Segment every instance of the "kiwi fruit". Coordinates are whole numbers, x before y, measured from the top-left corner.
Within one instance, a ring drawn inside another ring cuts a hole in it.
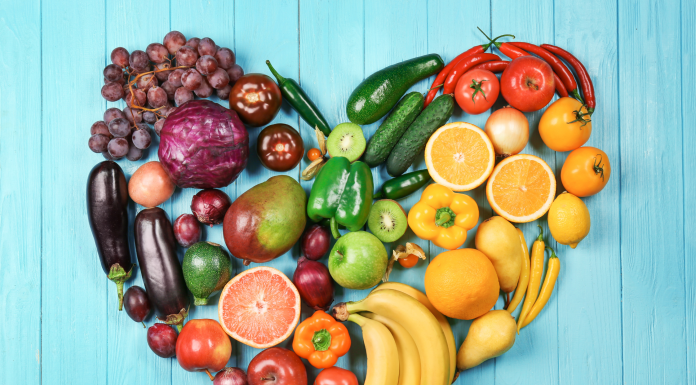
[[[332,131],[328,138],[326,143],[328,152],[331,157],[346,157],[351,163],[359,159],[362,155],[366,148],[366,141],[362,129],[359,125],[352,123],[343,123],[336,126]]]
[[[401,205],[393,200],[385,199],[376,201],[371,208],[368,219],[368,228],[379,240],[386,243],[393,242],[397,240],[404,235],[408,227],[406,214]]]

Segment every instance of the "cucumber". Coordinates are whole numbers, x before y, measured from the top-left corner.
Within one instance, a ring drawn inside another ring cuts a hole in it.
[[[424,103],[424,96],[418,92],[411,92],[403,97],[391,113],[380,126],[368,143],[364,158],[365,163],[370,167],[375,167],[385,161],[400,138],[422,110]]]
[[[452,95],[446,94],[438,97],[419,115],[400,139],[388,157],[386,168],[389,175],[393,177],[403,174],[411,165],[417,155],[421,153],[424,149],[430,136],[450,118],[453,112],[454,106],[454,99]]]
[[[346,107],[347,115],[351,122],[361,125],[374,123],[388,113],[410,87],[417,82],[430,76],[441,70],[444,66],[442,58],[437,54],[429,54],[392,65],[374,73],[360,83],[350,96]]]

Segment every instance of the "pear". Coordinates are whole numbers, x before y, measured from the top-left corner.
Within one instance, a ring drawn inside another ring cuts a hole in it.
[[[522,250],[519,236],[515,228],[510,222],[499,216],[493,216],[480,224],[477,231],[475,239],[475,245],[477,249],[487,256],[495,268],[498,278],[501,290],[507,293],[511,292],[516,288],[520,275],[522,264]]]
[[[516,324],[514,319],[510,313],[505,310],[495,310],[487,313],[472,322],[465,340],[458,351],[457,358],[457,368],[462,371],[476,366],[487,360],[501,355],[506,352],[514,345],[516,334]]]

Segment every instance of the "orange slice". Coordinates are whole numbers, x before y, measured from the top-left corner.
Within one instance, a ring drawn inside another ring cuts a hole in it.
[[[440,127],[428,140],[425,150],[425,158],[427,169],[435,182],[448,187],[454,191],[469,191],[479,186],[488,178],[492,171],[495,163],[495,153],[491,142],[483,130],[472,124],[464,122],[453,122]]]
[[[554,199],[556,187],[556,180],[553,172],[545,161],[533,155],[520,154],[508,157],[499,163],[495,168],[488,181],[486,188],[486,194],[488,201],[493,209],[497,214],[511,222],[522,223],[533,221],[544,215],[549,209]]]
[[[251,347],[263,349],[274,346],[288,338],[292,333],[300,318],[300,296],[295,286],[283,273],[273,268],[261,266],[253,268],[240,273],[227,283],[221,293],[218,305],[218,313],[220,324],[227,334],[236,340]]]

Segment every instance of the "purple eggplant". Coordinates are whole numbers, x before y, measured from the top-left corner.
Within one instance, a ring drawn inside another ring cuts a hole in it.
[[[134,226],[136,251],[144,283],[145,289],[159,319],[167,324],[174,325],[181,331],[184,320],[187,316],[190,301],[181,266],[176,253],[176,241],[172,226],[164,210],[158,207],[143,210],[136,215]]]
[[[102,267],[108,278],[116,283],[119,301],[119,311],[123,309],[123,283],[130,278],[133,266],[128,243],[128,216],[127,212],[128,190],[126,179],[122,170],[118,164],[112,161],[105,161],[96,165],[90,172],[87,184],[87,209],[89,222],[95,241]]]

